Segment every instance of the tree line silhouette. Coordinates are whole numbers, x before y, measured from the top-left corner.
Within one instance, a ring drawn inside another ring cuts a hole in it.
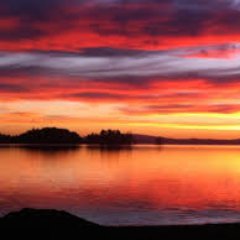
[[[28,144],[87,144],[110,145],[131,145],[133,142],[133,138],[131,134],[124,134],[117,130],[102,130],[99,134],[95,133],[90,134],[85,137],[81,137],[78,133],[70,131],[66,129],[56,128],[43,128],[41,129],[33,129],[25,132],[25,133],[15,136],[6,135],[0,134],[0,143]]]
[[[93,133],[85,137],[85,139],[84,139],[87,144],[91,144],[108,145],[129,145],[133,143],[133,138],[132,134],[123,134],[118,130],[103,130],[99,133],[101,134],[97,134]]]
[[[240,139],[227,140],[213,139],[196,139],[192,138],[188,139],[176,139],[160,137],[154,137],[142,135],[140,141],[137,136],[129,133],[122,133],[118,130],[103,130],[98,133],[92,133],[86,136],[82,137],[77,133],[67,130],[69,129],[54,128],[56,127],[47,128],[37,129],[33,129],[19,135],[13,136],[8,135],[0,134],[0,144],[24,144],[28,145],[35,144],[63,144],[68,145],[86,144],[90,145],[113,146],[118,146],[131,145],[135,143],[155,144],[160,145],[164,145],[168,144],[173,145],[234,145],[240,145]],[[145,137],[148,141],[144,142]]]

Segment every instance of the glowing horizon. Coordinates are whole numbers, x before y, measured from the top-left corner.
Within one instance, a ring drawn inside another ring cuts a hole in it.
[[[108,128],[142,134],[180,138],[196,137],[201,138],[222,138],[227,139],[240,138],[240,32],[239,28],[240,6],[237,1],[227,0],[204,1],[200,0],[140,0],[136,1],[130,0],[92,0],[88,1],[44,0],[40,2],[35,0],[2,0],[0,6],[0,132],[14,134],[33,128],[49,126],[63,127],[76,131],[82,135]]]

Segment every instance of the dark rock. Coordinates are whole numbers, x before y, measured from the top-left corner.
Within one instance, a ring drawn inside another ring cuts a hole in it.
[[[240,238],[240,224],[227,224],[184,226],[171,226],[149,227],[105,227],[89,222],[62,211],[48,210],[39,210],[25,209],[19,212],[10,214],[1,219],[0,220],[0,233],[3,239],[29,239],[33,240],[38,239],[87,239],[96,240],[100,239],[109,240],[166,240],[170,239],[199,240],[208,240],[223,239],[227,240],[238,239]]]
[[[7,227],[26,228],[47,228],[51,226],[52,227],[59,227],[61,226],[67,228],[72,227],[70,228],[77,227],[85,227],[83,228],[89,227],[94,228],[92,227],[97,227],[98,225],[79,218],[75,216],[63,211],[49,210],[40,210],[28,209],[24,209],[19,212],[13,213],[11,213],[5,216],[0,222],[3,225]]]

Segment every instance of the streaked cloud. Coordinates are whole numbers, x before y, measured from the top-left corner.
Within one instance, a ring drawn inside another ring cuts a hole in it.
[[[197,47],[193,48],[181,48],[169,51],[150,51],[104,48],[96,48],[84,49],[78,53],[58,52],[2,52],[0,60],[0,71],[6,71],[10,69],[12,72],[16,71],[16,73],[20,72],[39,75],[54,74],[64,76],[74,76],[86,79],[101,79],[134,77],[143,78],[153,78],[153,77],[174,79],[186,76],[194,78],[217,78],[222,79],[232,77],[237,78],[240,73],[240,44],[236,43],[229,44]]]
[[[137,131],[147,128],[156,133],[165,127],[171,133],[186,134],[186,129],[190,132],[197,128],[206,134],[206,130],[230,131],[240,129],[238,125],[240,106],[240,41],[240,3],[235,0],[85,0],[1,0],[0,5],[0,113],[2,126],[13,130],[15,124],[18,129],[34,125],[60,124],[75,127],[81,124],[80,130],[88,131],[82,126],[86,123],[91,124],[90,128],[99,129],[105,126]]]

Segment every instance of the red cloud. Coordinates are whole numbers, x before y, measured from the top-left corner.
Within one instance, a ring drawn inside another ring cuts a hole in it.
[[[82,48],[91,47],[102,47],[146,49],[166,49],[212,44],[222,44],[239,40],[240,33],[239,26],[240,12],[230,8],[219,7],[219,12],[212,8],[203,11],[197,11],[193,8],[185,9],[178,8],[168,0],[163,3],[143,2],[140,4],[134,3],[106,5],[89,5],[73,6],[70,4],[62,6],[60,5],[55,9],[45,9],[42,18],[37,18],[33,14],[27,17],[31,20],[25,22],[22,15],[13,16],[18,19],[18,25],[11,21],[12,16],[10,11],[9,16],[0,18],[0,50],[54,50],[77,51]],[[7,27],[9,29],[7,33],[5,31]]]
[[[132,110],[126,109],[121,109],[125,112],[136,114],[155,114],[164,113],[209,112],[230,113],[240,111],[240,105],[237,103],[239,99],[240,83],[235,81],[230,83],[224,82],[221,84],[199,79],[199,80],[159,80],[156,79],[151,81],[144,87],[136,85],[129,85],[128,83],[86,80],[79,81],[69,78],[56,79],[42,78],[32,78],[27,77],[19,79],[14,78],[10,85],[6,84],[10,82],[10,79],[2,79],[0,86],[0,99],[2,102],[7,101],[32,100],[58,100],[73,101],[87,103],[97,103],[101,104],[108,103],[113,103],[127,105],[131,104]]]

